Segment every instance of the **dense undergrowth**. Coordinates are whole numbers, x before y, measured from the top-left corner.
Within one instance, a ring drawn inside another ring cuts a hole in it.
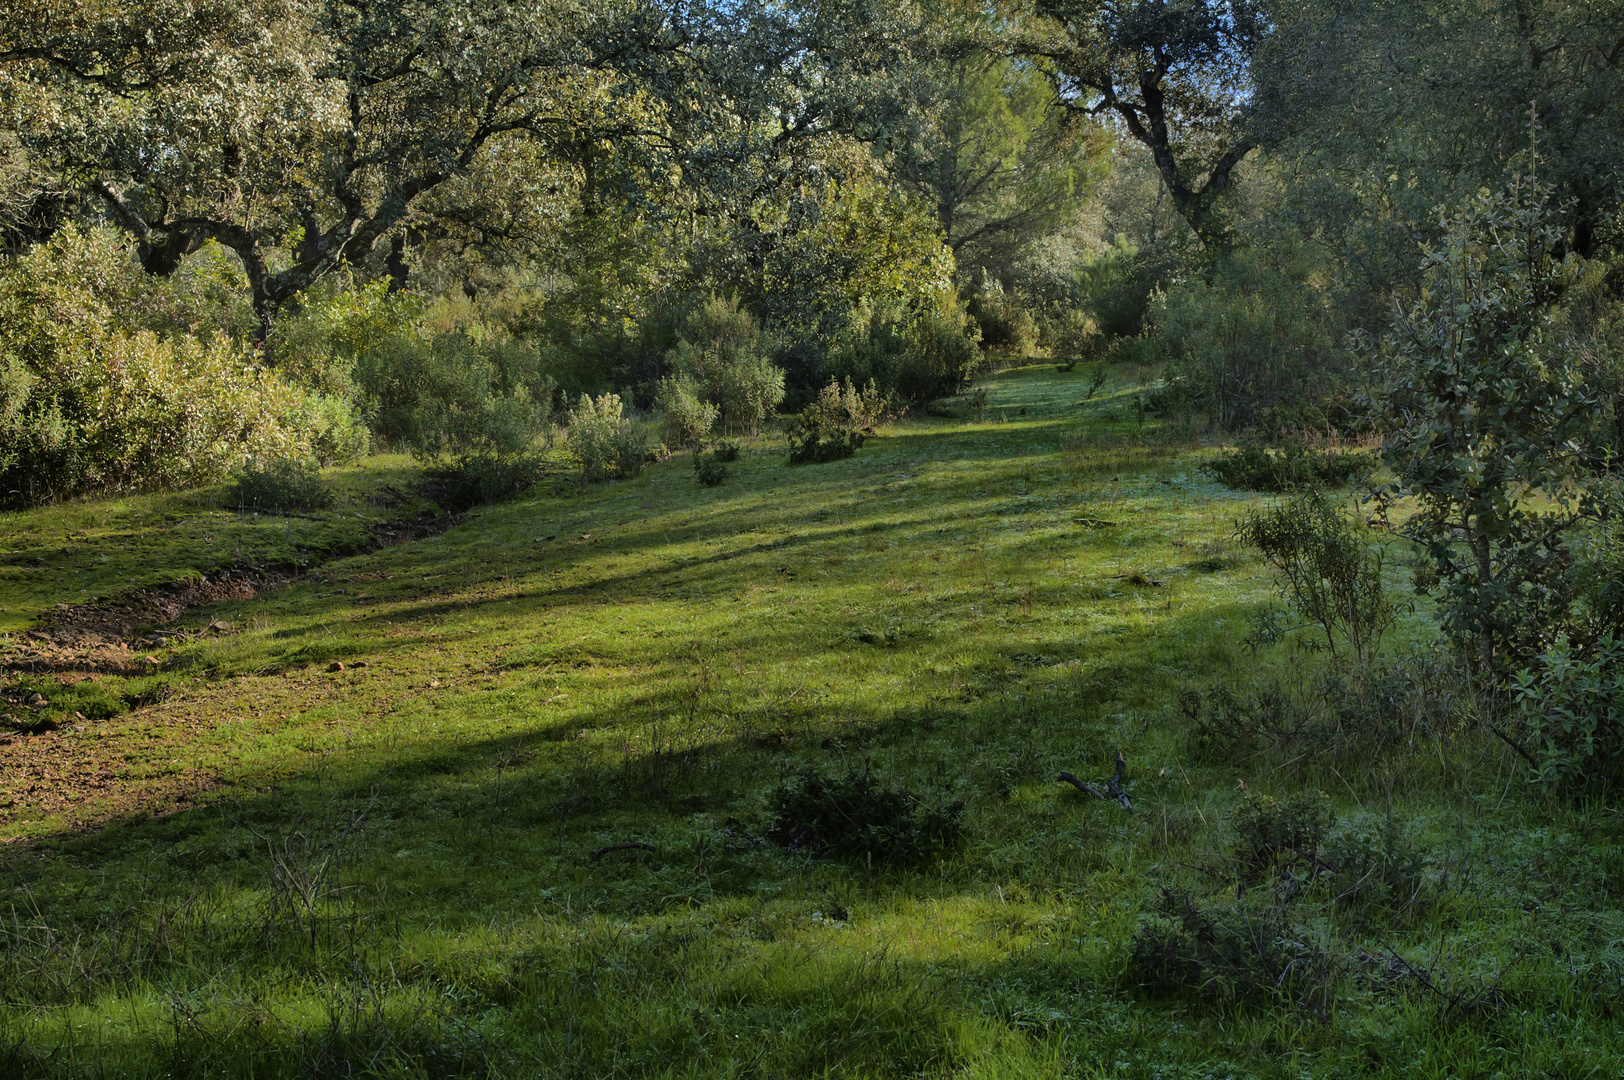
[[[790,468],[782,435],[743,436],[724,483],[700,485],[687,459],[656,462],[621,484],[537,488],[440,535],[333,562],[283,591],[187,614],[181,627],[231,626],[153,646],[161,695],[104,675],[70,684],[36,671],[4,685],[106,708],[1,748],[0,1073],[31,1076],[1483,1076],[1609,1075],[1619,1072],[1624,879],[1617,814],[1604,805],[1531,789],[1518,757],[1476,722],[1425,611],[1399,611],[1382,653],[1355,679],[1335,671],[1295,633],[1264,633],[1279,606],[1267,566],[1234,539],[1236,522],[1260,501],[1203,475],[1212,453],[1136,408],[1142,386],[1121,369],[1085,398],[1091,373],[1048,367],[1002,374],[968,418],[879,423],[856,457]],[[177,573],[227,542],[248,550],[307,549],[345,513],[384,513],[367,495],[399,480],[374,462],[337,473],[338,509],[278,520],[222,514],[189,495],[64,504],[0,516],[6,608],[31,616],[129,580]],[[1101,784],[1122,751],[1132,811],[1054,780],[1061,771]]]

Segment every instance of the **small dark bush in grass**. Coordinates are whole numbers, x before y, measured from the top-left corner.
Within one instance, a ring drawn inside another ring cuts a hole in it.
[[[723,440],[716,445],[712,452],[717,461],[728,463],[732,463],[737,461],[742,450],[737,444],[727,440]]]
[[[424,486],[425,493],[444,509],[453,512],[461,512],[476,506],[488,505],[521,493],[534,485],[541,475],[542,459],[539,453],[526,451],[515,453],[480,452],[462,454],[424,470],[428,481]]]
[[[1222,484],[1236,489],[1279,493],[1320,486],[1343,487],[1369,474],[1377,464],[1370,455],[1351,451],[1313,450],[1297,441],[1274,449],[1259,443],[1247,443],[1202,466],[1203,471]]]
[[[1298,868],[1309,878],[1314,875],[1328,820],[1328,801],[1318,793],[1304,793],[1282,801],[1270,796],[1247,792],[1235,820],[1236,838],[1235,861],[1242,880],[1254,884],[1269,877],[1291,874]]]
[[[718,452],[696,454],[693,459],[693,466],[697,482],[704,486],[718,486],[728,478],[729,472]]]
[[[804,433],[798,438],[792,437],[789,458],[791,464],[823,463],[852,457],[863,444],[865,437],[862,432],[848,432],[839,435],[825,436],[818,433]]]
[[[909,863],[954,848],[962,836],[963,803],[944,800],[928,801],[903,788],[878,785],[865,772],[853,771],[842,776],[826,777],[809,768],[774,790],[768,799],[772,820],[768,836],[791,849],[841,857],[866,856],[893,863]]]
[[[1331,869],[1330,884],[1331,898],[1339,907],[1356,909],[1374,917],[1390,918],[1415,913],[1427,898],[1426,861],[1404,824],[1390,814],[1377,818],[1367,815],[1340,828],[1324,845],[1325,860]]]
[[[1260,903],[1252,899],[1204,905],[1186,894],[1164,889],[1155,901],[1154,915],[1143,920],[1130,941],[1127,977],[1136,984],[1157,992],[1184,991],[1227,1005],[1242,1003],[1266,1005],[1284,1001],[1321,1017],[1329,1013],[1337,971],[1336,962],[1306,928],[1289,920],[1286,909],[1273,903]]]
[[[227,502],[231,505],[265,510],[304,511],[329,508],[335,498],[320,478],[320,471],[315,465],[293,459],[283,459],[266,462],[250,461],[236,472],[227,493]]]

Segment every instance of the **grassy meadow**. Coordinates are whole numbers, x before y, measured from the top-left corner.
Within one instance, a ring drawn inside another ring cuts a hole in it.
[[[580,489],[562,483],[471,514],[445,531],[361,553],[370,527],[416,513],[408,459],[380,457],[335,473],[339,504],[308,519],[232,514],[208,492],[72,502],[0,517],[0,656],[9,700],[39,692],[58,728],[0,740],[0,1076],[39,1077],[1598,1077],[1624,1074],[1624,828],[1615,809],[1535,799],[1499,741],[1437,715],[1416,715],[1400,734],[1234,738],[1198,724],[1188,691],[1322,685],[1325,655],[1257,639],[1258,614],[1280,606],[1269,569],[1231,539],[1236,516],[1265,498],[1224,489],[1198,470],[1209,448],[1137,411],[1138,373],[1122,369],[1085,401],[1090,374],[1035,364],[989,377],[986,413],[916,414],[885,428],[851,460],[789,467],[778,435],[748,440],[726,483],[698,486],[686,454],[650,466],[637,480]],[[770,837],[773,793],[809,768],[963,805],[960,842],[912,860],[821,856]],[[254,562],[311,568],[287,587],[190,611],[125,665],[76,660],[26,632],[58,607]],[[1296,807],[1311,792],[1372,869],[1345,893],[1244,871],[1248,815],[1267,798]],[[1210,964],[1159,987],[1145,977],[1147,949],[1181,903]],[[1063,770],[1102,784],[1122,751],[1132,811],[1055,780]],[[1418,607],[1388,637],[1390,658],[1424,649],[1432,623]],[[1436,706],[1401,669],[1384,692]],[[1362,901],[1370,875],[1414,885]]]

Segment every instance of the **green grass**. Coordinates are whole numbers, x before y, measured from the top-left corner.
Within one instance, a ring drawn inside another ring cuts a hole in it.
[[[169,697],[37,737],[0,774],[0,1075],[66,1076],[1600,1076],[1620,1073],[1620,828],[1611,808],[1535,804],[1494,740],[1445,727],[1422,741],[1306,755],[1195,753],[1175,691],[1294,667],[1286,645],[1255,655],[1243,645],[1250,614],[1274,602],[1268,572],[1228,540],[1233,517],[1254,500],[1203,479],[1200,447],[1141,425],[1127,379],[1079,405],[1088,374],[1039,366],[1000,374],[983,423],[924,418],[892,425],[848,461],[791,468],[773,441],[749,443],[724,485],[699,487],[686,456],[652,466],[639,480],[487,507],[445,534],[338,561],[279,593],[186,616],[235,628],[156,650]],[[1426,853],[1430,903],[1404,916],[1269,899],[1335,958],[1334,1009],[1321,1016],[1279,999],[1150,992],[1125,974],[1133,932],[1163,884],[1223,905],[1236,889],[1204,869],[1233,843],[1241,780],[1254,792],[1325,791],[1338,818],[1401,817]],[[0,515],[6,626],[19,629],[52,605],[272,552],[333,550],[346,523],[223,516],[195,496],[157,496]],[[808,764],[964,802],[967,838],[951,855],[911,865],[818,859],[766,841],[768,793]],[[1104,778],[1118,748],[1128,756],[1133,813],[1054,782],[1059,771]],[[338,477],[361,514],[405,463],[378,459]],[[1356,978],[1390,948],[1431,980]],[[1398,635],[1413,642],[1427,632],[1418,615]]]

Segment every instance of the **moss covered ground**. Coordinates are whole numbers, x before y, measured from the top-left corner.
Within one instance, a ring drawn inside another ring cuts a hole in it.
[[[622,484],[550,489],[473,513],[445,532],[342,558],[402,504],[410,462],[381,457],[333,476],[345,497],[314,521],[211,510],[210,493],[87,501],[0,516],[0,626],[15,657],[35,619],[67,604],[250,561],[309,567],[287,588],[186,613],[143,671],[13,670],[5,685],[56,701],[63,725],[0,745],[0,1074],[43,1077],[642,1076],[1276,1077],[1617,1075],[1624,1073],[1620,823],[1612,808],[1534,800],[1496,740],[1439,722],[1406,739],[1227,752],[1196,744],[1178,692],[1255,681],[1268,670],[1311,682],[1324,658],[1247,641],[1256,614],[1277,604],[1268,570],[1230,540],[1234,517],[1257,499],[1213,484],[1197,468],[1207,449],[1141,415],[1133,373],[1120,372],[1085,402],[1089,373],[1036,364],[992,377],[985,417],[920,415],[890,425],[849,461],[792,468],[777,438],[750,440],[726,483],[702,488],[681,456]],[[1352,907],[1239,877],[1232,862],[1248,794],[1289,799],[1320,792],[1335,822],[1400,822],[1427,896]],[[826,857],[771,840],[771,793],[809,767],[963,804],[963,841],[909,862]],[[1274,913],[1255,951],[1306,957],[1265,988],[1245,983],[1246,957],[1159,991],[1133,956],[1153,908],[1175,892],[1215,911]],[[1123,752],[1133,810],[1056,782],[1059,771],[1101,781]],[[1420,645],[1428,622],[1416,613],[1394,635],[1393,651]]]

